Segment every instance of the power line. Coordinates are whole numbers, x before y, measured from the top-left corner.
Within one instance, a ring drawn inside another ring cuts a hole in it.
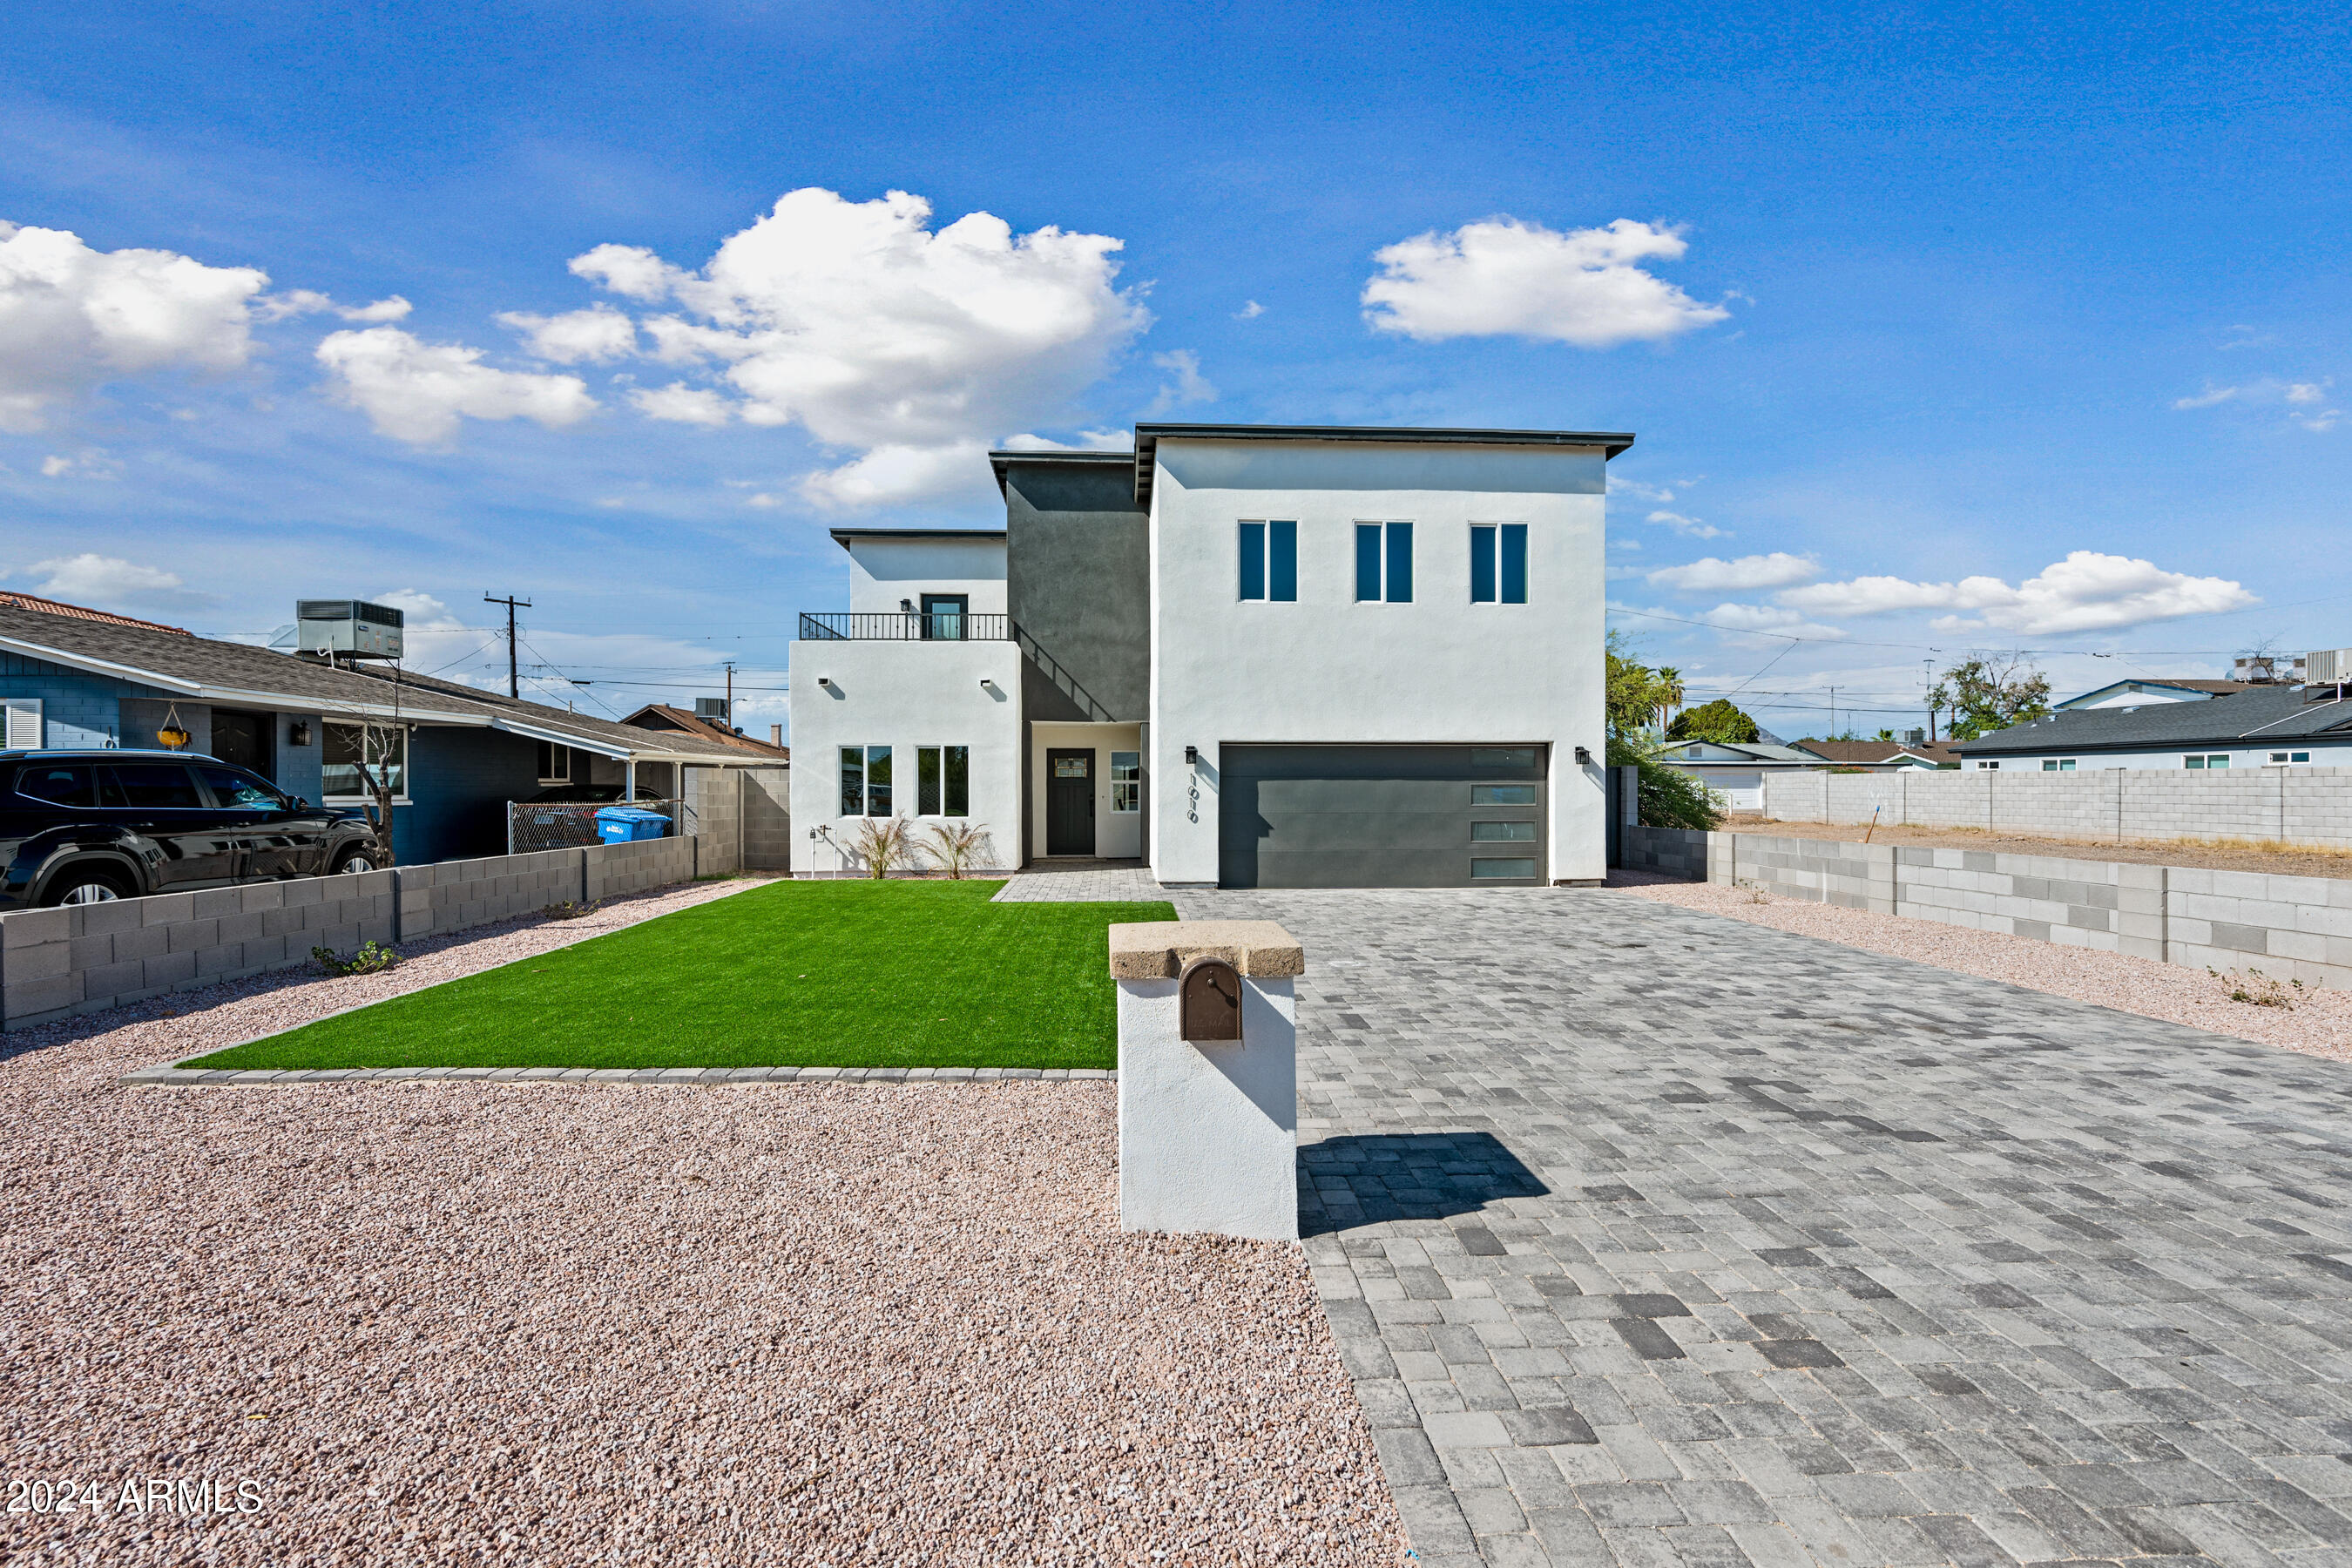
[[[509,698],[519,700],[519,674],[516,649],[517,638],[516,612],[518,607],[531,607],[530,601],[518,599],[510,595],[502,598],[486,593],[483,599],[486,603],[505,605],[507,611],[506,634],[509,655]]]

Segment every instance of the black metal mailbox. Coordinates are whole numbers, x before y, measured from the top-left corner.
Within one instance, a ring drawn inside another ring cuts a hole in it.
[[[1242,981],[1234,965],[1222,958],[1200,957],[1187,963],[1179,976],[1180,1035],[1187,1042],[1237,1043],[1242,1039]]]

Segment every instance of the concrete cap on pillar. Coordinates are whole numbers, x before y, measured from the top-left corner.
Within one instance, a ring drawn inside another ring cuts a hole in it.
[[[1303,945],[1276,921],[1211,920],[1113,924],[1108,929],[1109,970],[1114,980],[1176,979],[1186,963],[1198,957],[1214,957],[1231,963],[1242,975],[1257,978],[1285,978],[1304,973]]]

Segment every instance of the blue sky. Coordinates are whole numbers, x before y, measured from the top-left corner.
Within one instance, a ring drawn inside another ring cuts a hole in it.
[[[995,500],[978,447],[1015,435],[1076,443],[1144,417],[1633,429],[1640,443],[1612,467],[1615,620],[1706,697],[1731,689],[1783,734],[1823,731],[1831,686],[1862,731],[1910,722],[1923,660],[2029,648],[2063,689],[2137,673],[2221,674],[2234,649],[2352,645],[2352,582],[2339,558],[2352,477],[2347,346],[2345,19],[2336,10],[1459,6],[960,8],[569,4],[290,15],[285,7],[85,5],[17,16],[1,119],[0,328],[0,583],[227,634],[269,630],[299,595],[407,595],[421,667],[490,682],[484,591],[529,595],[526,660],[596,684],[545,688],[618,709],[710,690],[717,660],[738,660],[746,722],[778,721],[793,612],[844,602],[835,521],[985,521]]]

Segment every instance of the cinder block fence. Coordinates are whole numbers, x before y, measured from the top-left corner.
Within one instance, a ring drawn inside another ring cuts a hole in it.
[[[1624,865],[1694,880],[1751,885],[1777,894],[2227,972],[2257,970],[2273,979],[2352,988],[2352,880],[2007,854],[1954,848],[1875,845],[1758,835],[1629,826],[1624,829]]]
[[[595,900],[689,880],[698,873],[700,840],[684,837],[392,868],[350,876],[257,883],[178,894],[0,915],[0,1029],[17,1030],[81,1014],[308,961],[314,946],[346,952],[370,941],[391,942],[440,935],[528,913],[565,900]]]

